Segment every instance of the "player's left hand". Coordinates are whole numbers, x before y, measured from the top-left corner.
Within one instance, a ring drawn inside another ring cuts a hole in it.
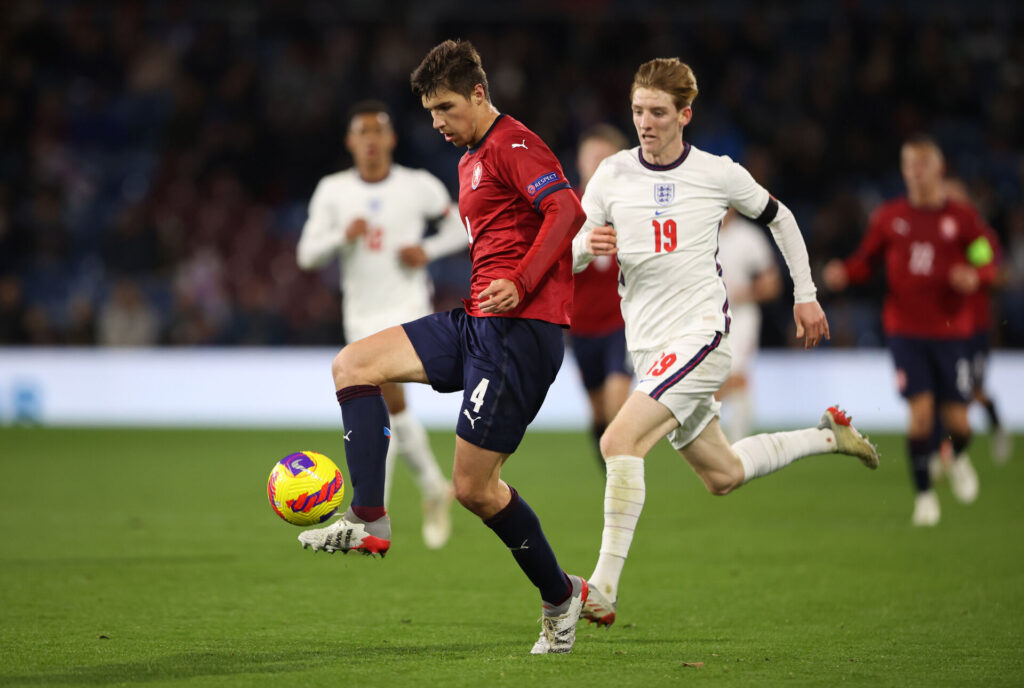
[[[827,319],[823,310],[817,301],[794,304],[794,318],[796,325],[796,339],[804,338],[804,345],[805,349],[816,347],[821,339],[830,339],[830,333]]]
[[[978,290],[980,280],[977,269],[967,264],[954,264],[950,270],[949,275],[949,280],[950,284],[954,290],[962,294],[971,294]]]
[[[492,281],[488,287],[481,291],[478,297],[481,311],[485,313],[492,313],[497,314],[509,311],[517,307],[520,300],[517,288],[514,282],[503,277]]]
[[[428,260],[426,253],[422,247],[418,245],[410,245],[399,249],[398,256],[400,262],[406,266],[414,268],[422,267],[427,264]]]

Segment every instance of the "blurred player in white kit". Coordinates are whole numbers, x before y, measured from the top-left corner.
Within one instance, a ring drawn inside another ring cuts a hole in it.
[[[748,376],[759,347],[761,320],[760,304],[774,300],[781,295],[781,281],[772,250],[763,230],[731,208],[726,214],[718,235],[718,261],[721,266],[732,315],[729,336],[732,355],[731,373],[715,396],[722,404],[721,415],[723,429],[727,437],[734,442],[748,436],[752,429],[751,395]]]
[[[392,156],[397,140],[386,104],[367,100],[352,108],[345,144],[353,158],[354,167],[323,177],[315,190],[297,250],[298,264],[304,269],[321,268],[335,258],[340,258],[344,332],[347,343],[358,340],[385,329],[432,313],[432,285],[425,266],[432,260],[467,248],[467,239],[456,209],[443,183],[426,171],[407,168],[393,162]],[[423,425],[406,407],[403,387],[395,382],[380,386],[390,415],[391,440],[387,457],[386,502],[390,492],[395,453],[404,457],[423,496],[423,540],[430,549],[442,548],[450,536],[451,487],[438,466]],[[428,223],[436,223],[437,233],[424,239]]]

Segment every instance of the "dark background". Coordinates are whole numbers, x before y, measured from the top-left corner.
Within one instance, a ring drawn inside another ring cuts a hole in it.
[[[632,75],[639,63],[656,56],[678,56],[695,68],[700,91],[686,138],[706,151],[733,156],[794,211],[807,240],[816,277],[825,261],[854,249],[876,204],[903,192],[898,166],[899,143],[910,132],[927,131],[941,141],[952,173],[964,179],[974,200],[1005,245],[1004,283],[995,297],[994,343],[1004,347],[1024,347],[1024,2],[697,2],[545,0],[512,3],[315,1],[199,2],[49,2],[4,2],[0,8],[0,344],[83,345],[125,342],[182,345],[336,344],[341,342],[336,272],[300,273],[293,252],[317,179],[350,164],[342,148],[348,107],[365,97],[382,98],[394,108],[401,164],[429,169],[457,193],[456,163],[462,152],[444,143],[409,90],[408,74],[431,47],[447,37],[472,39],[482,55],[495,106],[523,121],[549,143],[573,180],[576,137],[591,124],[611,121],[634,139],[627,99]],[[819,293],[832,323],[833,346],[879,346],[882,280],[839,296]],[[464,256],[435,264],[439,307],[449,307],[464,295],[468,266]],[[767,308],[763,340],[768,347],[791,344],[791,290]]]

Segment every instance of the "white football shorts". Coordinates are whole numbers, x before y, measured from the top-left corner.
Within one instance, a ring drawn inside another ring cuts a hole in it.
[[[690,444],[718,414],[721,405],[713,396],[729,376],[731,367],[731,354],[728,336],[717,332],[688,334],[661,349],[630,352],[639,381],[636,388],[662,404],[672,412],[680,426],[667,435],[672,446],[678,450]]]

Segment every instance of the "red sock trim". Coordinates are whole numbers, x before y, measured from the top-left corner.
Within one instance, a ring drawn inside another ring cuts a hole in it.
[[[339,404],[354,399],[364,397],[382,396],[382,392],[380,387],[375,385],[352,385],[336,391],[336,397]]]
[[[511,497],[510,501],[503,509],[493,516],[488,519],[484,520],[484,524],[491,528],[505,519],[516,507],[520,501],[519,495],[515,488],[509,485],[509,489],[511,493]]]
[[[376,521],[386,515],[386,509],[382,506],[357,506],[353,505],[351,508],[355,516],[366,522]]]

